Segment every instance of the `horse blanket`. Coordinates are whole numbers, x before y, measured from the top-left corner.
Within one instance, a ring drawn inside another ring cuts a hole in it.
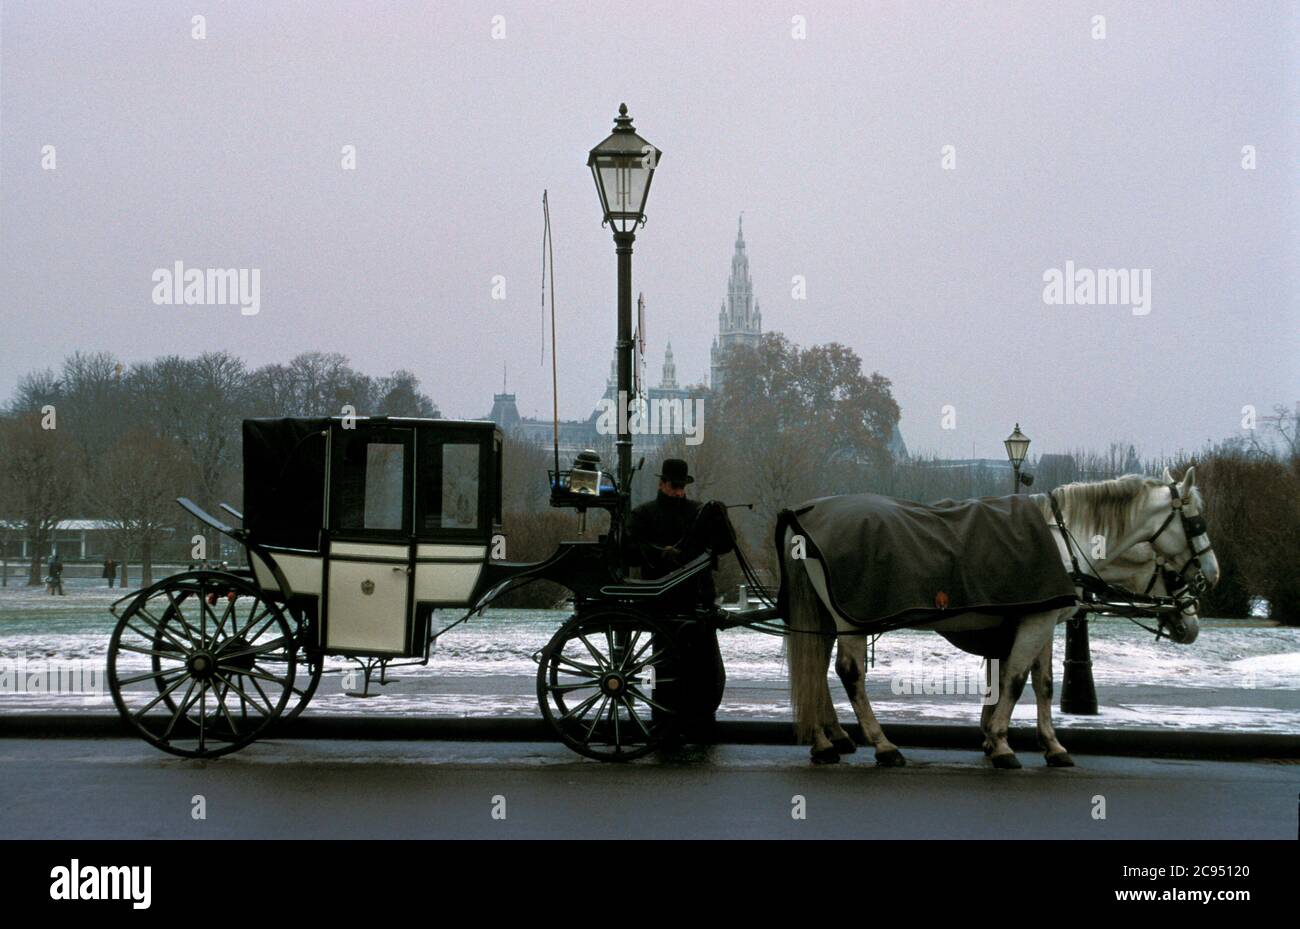
[[[871,632],[918,624],[966,612],[1019,613],[1066,607],[1076,603],[1074,584],[1062,562],[1056,542],[1037,505],[1028,496],[989,497],[963,501],[946,500],[929,505],[872,494],[860,494],[820,498],[779,514],[776,545],[784,550],[782,588],[784,596],[787,531],[802,535],[806,557],[818,559],[825,573],[830,605],[847,619]]]

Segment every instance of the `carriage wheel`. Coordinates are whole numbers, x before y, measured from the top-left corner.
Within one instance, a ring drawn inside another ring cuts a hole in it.
[[[277,719],[280,724],[290,722],[302,713],[318,688],[323,670],[323,655],[310,656],[305,646],[297,647],[289,701]],[[191,591],[183,591],[168,601],[163,624],[156,632],[154,643],[153,670],[158,673],[163,670],[160,654],[176,650],[170,640],[184,630],[183,615],[178,613],[179,604],[195,594]],[[275,677],[288,677],[284,651],[276,650],[266,654],[261,661]],[[169,691],[161,675],[155,682],[170,711],[175,711],[178,694]],[[291,614],[298,632],[298,641],[302,642],[304,625],[302,616],[291,608]],[[210,590],[206,596],[210,603],[215,597]]]
[[[323,671],[323,656],[310,656],[305,649],[299,649],[296,658],[296,673],[289,705],[280,716],[281,724],[291,722],[301,714],[311,700],[319,685]]]
[[[630,761],[652,752],[678,728],[678,717],[658,688],[672,680],[660,673],[676,648],[672,634],[662,624],[633,612],[610,610],[570,618],[540,653],[537,686],[542,713],[564,743],[584,756],[603,761]]]
[[[309,651],[305,643],[311,632],[308,618],[298,609],[290,607],[290,611],[297,630],[297,646],[292,691],[289,701],[279,718],[279,724],[291,722],[297,718],[308,705],[318,688],[324,668],[324,655],[318,652]],[[283,656],[276,655],[270,661],[283,664]]]
[[[109,645],[108,670],[111,693],[120,715],[147,741],[165,751],[187,757],[213,757],[231,752],[256,739],[281,715],[294,691],[297,649],[293,630],[282,609],[244,578],[217,572],[192,572],[171,577],[130,604],[120,618]]]

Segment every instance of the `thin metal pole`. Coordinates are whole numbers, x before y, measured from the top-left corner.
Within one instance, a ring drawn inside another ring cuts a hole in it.
[[[544,212],[543,273],[543,304],[545,304],[545,283],[547,275],[547,267],[546,262],[549,257],[551,300],[551,342],[552,370],[554,459],[555,479],[558,487],[560,465],[558,447],[558,373],[556,353],[556,326],[554,293],[553,248],[551,237],[547,191],[544,190],[543,199]]]
[[[617,273],[618,321],[616,351],[617,355],[617,385],[618,423],[617,454],[619,490],[623,497],[623,515],[626,519],[630,496],[631,456],[632,441],[629,429],[627,403],[631,385],[632,347],[632,306],[631,261],[634,232],[616,232],[614,236],[617,256]]]

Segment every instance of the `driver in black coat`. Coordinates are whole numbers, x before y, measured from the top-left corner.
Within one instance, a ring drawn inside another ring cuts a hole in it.
[[[665,459],[660,471],[657,497],[632,509],[626,531],[638,554],[644,580],[663,577],[699,556],[709,545],[711,533],[699,516],[707,507],[686,497],[686,486],[694,481],[683,459]],[[716,629],[708,622],[673,623],[677,656],[666,656],[656,669],[659,677],[675,679],[655,690],[683,714],[684,734],[697,741],[708,741],[725,686],[725,670],[718,646]],[[711,569],[701,573],[682,586],[681,592],[668,592],[661,603],[679,614],[689,614],[700,608],[713,611],[716,594]]]

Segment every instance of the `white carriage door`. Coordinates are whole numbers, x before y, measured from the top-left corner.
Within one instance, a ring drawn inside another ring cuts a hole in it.
[[[406,653],[409,624],[410,550],[408,542],[410,527],[410,432],[397,434],[347,437],[345,451],[336,461],[331,519],[334,539],[330,544],[327,594],[326,649],[381,654]]]

